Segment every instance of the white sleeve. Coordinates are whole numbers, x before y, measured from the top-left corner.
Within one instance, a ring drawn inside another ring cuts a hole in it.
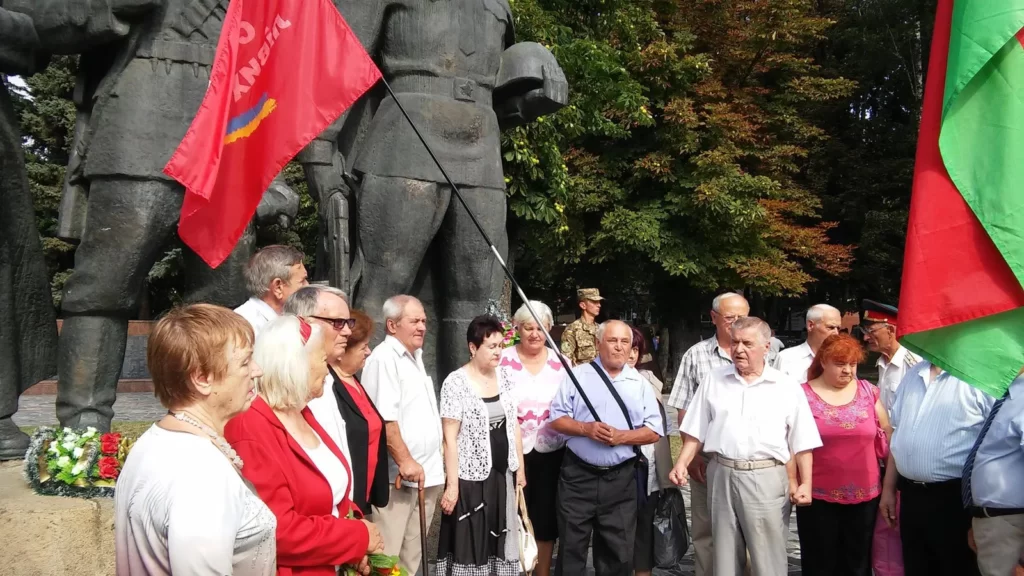
[[[178,479],[168,501],[167,520],[167,544],[171,573],[177,575],[203,575],[220,576],[233,573],[234,544],[238,530],[243,507],[237,483],[227,476],[223,467],[218,467],[209,473],[200,475],[190,472]]]
[[[689,404],[682,422],[679,427],[680,432],[693,437],[703,443],[705,441],[710,423],[710,410],[707,397],[709,388],[712,388],[712,379],[708,378],[697,390]]]
[[[788,443],[793,454],[817,448],[822,446],[822,440],[805,394],[802,387],[798,385],[789,388],[793,397],[792,401],[793,409],[787,420],[789,431]]]
[[[363,369],[361,382],[385,422],[398,422],[401,397],[401,389],[397,366],[393,360],[370,356]]]

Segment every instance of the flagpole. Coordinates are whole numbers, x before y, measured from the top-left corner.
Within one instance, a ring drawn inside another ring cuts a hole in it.
[[[540,329],[541,329],[549,346],[554,350],[564,368],[597,423],[601,420],[564,356],[560,351],[548,330],[544,325],[535,309],[531,306],[530,301],[508,267],[504,259],[474,213],[465,200],[461,192],[441,163],[433,151],[385,78],[381,76],[381,81],[403,115],[452,190],[453,194],[465,210],[478,231],[493,253],[507,277]]]

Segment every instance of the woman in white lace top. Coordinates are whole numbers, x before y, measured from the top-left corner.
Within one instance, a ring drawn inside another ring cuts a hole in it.
[[[502,348],[503,332],[500,321],[490,316],[480,316],[471,320],[467,334],[470,361],[447,377],[442,386],[440,403],[445,449],[446,486],[441,500],[442,516],[437,558],[437,574],[447,576],[520,576],[515,487],[525,485],[521,439],[517,416],[517,406],[506,371],[498,368]]]
[[[256,396],[255,381],[262,372],[252,360],[253,330],[244,318],[225,308],[199,303],[172,310],[156,324],[148,342],[147,359],[157,397],[170,412],[137,440],[117,481],[115,501],[116,574],[120,575],[227,574],[246,576],[268,576],[276,573],[275,517],[238,473],[242,463],[222,436],[227,420],[247,410]]]

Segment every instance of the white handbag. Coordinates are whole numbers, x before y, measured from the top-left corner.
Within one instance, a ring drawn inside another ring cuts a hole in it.
[[[517,487],[517,497],[519,512],[519,554],[521,564],[525,573],[529,575],[535,568],[538,562],[539,554],[533,527],[527,511],[526,503],[524,493],[522,487]]]

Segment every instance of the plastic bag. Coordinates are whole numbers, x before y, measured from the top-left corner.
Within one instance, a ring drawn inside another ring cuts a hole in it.
[[[653,544],[654,548],[654,566],[652,572],[653,576],[682,576],[683,572],[682,565],[683,557],[687,553],[690,543],[690,539],[687,527],[685,509],[682,493],[677,489],[668,489],[659,491],[659,500],[653,522],[654,526]]]
[[[872,566],[875,576],[904,576],[904,569],[901,540],[898,524],[896,528],[889,528],[880,510],[877,516],[872,545]],[[899,496],[897,492],[896,508],[898,523]]]

